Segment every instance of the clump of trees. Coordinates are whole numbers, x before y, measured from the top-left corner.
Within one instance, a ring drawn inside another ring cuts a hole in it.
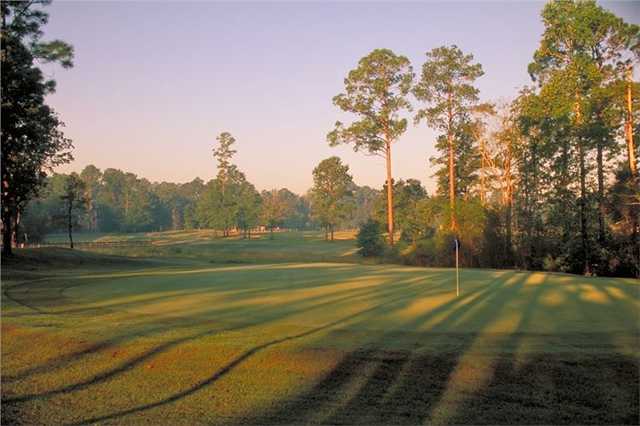
[[[639,26],[626,23],[594,2],[562,2],[547,3],[542,13],[545,30],[528,70],[536,85],[523,92],[514,103],[519,141],[517,170],[522,184],[516,194],[517,212],[522,226],[518,250],[520,263],[529,268],[540,268],[544,262],[573,272],[607,274],[617,271],[640,275],[640,248],[638,238],[638,203],[640,188],[635,157],[637,149],[633,134],[634,117],[637,126],[637,97],[634,105],[632,92],[638,93],[638,86],[624,75],[639,54]],[[626,142],[627,158],[621,153]]]
[[[339,121],[328,137],[331,146],[344,141],[372,153],[384,152],[390,170],[390,144],[404,132],[406,119],[398,114],[412,109],[405,95],[410,91],[419,103],[413,122],[424,122],[441,133],[435,142],[440,155],[431,159],[437,181],[437,192],[430,198],[415,180],[393,182],[389,173],[383,189],[388,195],[377,199],[373,216],[387,227],[390,245],[396,229],[403,235],[396,250],[409,263],[441,265],[450,264],[448,245],[454,236],[462,240],[462,258],[464,265],[556,270],[587,274],[640,276],[640,181],[637,173],[639,84],[632,80],[632,67],[640,55],[640,30],[591,1],[549,1],[542,12],[545,30],[528,70],[535,85],[524,88],[510,104],[498,106],[481,102],[474,81],[483,75],[482,66],[455,45],[429,50],[419,80],[413,85],[409,63],[387,50],[376,50],[362,59],[345,81],[345,92],[333,100],[343,110],[355,113],[362,119],[345,128]],[[395,123],[393,138],[385,138],[384,123]]]
[[[354,202],[352,196],[353,179],[349,172],[349,167],[343,164],[338,157],[331,157],[320,162],[318,166],[313,170],[313,177],[314,185],[311,191],[311,207],[313,216],[319,225],[325,229],[325,239],[333,241],[335,228],[348,217],[354,206]]]

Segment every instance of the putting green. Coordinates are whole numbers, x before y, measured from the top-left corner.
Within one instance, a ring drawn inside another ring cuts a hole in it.
[[[637,377],[639,282],[635,280],[586,278],[555,274],[465,269],[461,275],[462,293],[456,298],[453,270],[327,263],[282,263],[267,265],[252,265],[151,267],[139,270],[76,271],[38,280],[5,284],[3,303],[2,365],[4,420],[56,424],[161,422],[176,424],[253,422],[258,423],[454,423],[500,422],[504,416],[528,422],[562,423],[555,409],[561,406],[576,419],[624,423],[638,418],[633,382]],[[594,380],[576,385],[580,392],[608,391],[606,400],[595,396],[582,402],[567,400],[562,383],[546,383],[563,370],[563,361],[584,365],[598,361],[584,376]],[[490,392],[527,394],[525,401],[496,404],[492,412],[481,417]],[[607,391],[607,373],[622,373],[622,380]],[[522,387],[506,391],[501,387],[516,380]],[[606,405],[593,407],[593,400]],[[545,368],[556,372],[550,378]]]

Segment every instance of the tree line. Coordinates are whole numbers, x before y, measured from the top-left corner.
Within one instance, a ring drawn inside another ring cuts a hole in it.
[[[219,137],[213,154],[218,160],[218,176],[205,183],[200,177],[186,183],[151,182],[134,174],[111,168],[102,171],[93,165],[86,166],[80,173],[63,174],[55,173],[45,178],[45,184],[37,197],[30,200],[23,212],[17,219],[13,237],[16,244],[43,242],[48,234],[68,232],[71,245],[74,232],[124,233],[195,229],[216,229],[222,238],[236,233],[251,239],[251,231],[260,230],[272,232],[278,228],[301,230],[319,229],[328,226],[352,229],[369,217],[369,210],[379,192],[367,187],[358,187],[350,180],[348,191],[352,197],[348,203],[351,207],[341,215],[325,214],[315,202],[315,192],[299,195],[285,188],[259,191],[231,161],[235,139],[225,131]]]
[[[46,14],[19,2],[2,2],[2,121],[2,194],[3,250],[9,251],[18,226],[43,226],[73,229],[74,223],[91,231],[136,231],[208,227],[221,230],[223,236],[236,229],[248,237],[254,227],[323,228],[329,240],[336,229],[363,225],[363,234],[376,250],[363,249],[368,254],[375,253],[413,264],[449,265],[452,238],[462,241],[462,263],[469,266],[514,267],[592,274],[640,276],[640,183],[637,170],[640,85],[633,80],[633,66],[640,56],[640,27],[627,23],[593,1],[555,0],[545,5],[542,12],[544,31],[527,69],[533,82],[508,102],[482,102],[476,82],[484,73],[482,65],[455,44],[428,50],[417,76],[409,59],[388,49],[376,49],[361,59],[344,80],[344,90],[333,98],[334,105],[355,118],[349,123],[336,122],[326,139],[331,146],[343,144],[385,160],[386,170],[381,191],[355,185],[347,167],[337,156],[322,160],[313,171],[314,187],[301,197],[285,189],[258,192],[232,161],[236,142],[230,133],[219,134],[213,152],[219,174],[206,184],[200,178],[186,184],[154,183],[116,169],[99,170],[90,165],[78,175],[50,175],[51,168],[71,160],[71,143],[60,131],[62,124],[43,100],[55,87],[37,68],[36,61],[56,61],[70,67],[73,49],[61,41],[42,43],[40,26],[46,23]],[[392,168],[393,146],[400,141],[410,122],[427,126],[439,133],[434,143],[438,154],[430,160],[438,190],[430,195],[417,179],[394,180]]]
[[[377,49],[361,59],[344,80],[344,91],[333,98],[334,105],[356,117],[349,125],[338,121],[326,137],[330,145],[347,144],[359,151],[383,157],[386,161],[385,206],[377,211],[378,222],[387,230],[388,252],[414,264],[449,264],[453,238],[462,241],[464,263],[471,266],[514,267],[554,270],[587,274],[640,276],[640,243],[639,239],[640,183],[637,170],[638,100],[640,86],[632,80],[632,68],[640,56],[640,31],[637,25],[629,24],[592,1],[557,0],[546,4],[541,14],[545,29],[528,71],[534,84],[523,89],[514,100],[503,105],[480,102],[476,80],[484,74],[481,65],[455,45],[438,47],[427,52],[417,79],[409,59],[388,49]],[[439,133],[435,145],[439,155],[432,159],[438,191],[430,198],[416,181],[395,182],[392,176],[392,148],[406,130],[410,118],[417,126],[422,122]],[[366,239],[382,250],[384,246],[371,236],[376,224],[367,224]],[[398,229],[405,244],[393,249]]]

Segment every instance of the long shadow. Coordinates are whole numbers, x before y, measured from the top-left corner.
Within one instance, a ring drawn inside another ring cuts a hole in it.
[[[108,380],[117,375],[130,370],[134,368],[150,358],[178,345],[217,333],[224,331],[233,331],[233,329],[219,329],[217,330],[210,330],[192,335],[169,341],[157,346],[141,355],[134,358],[123,363],[117,367],[98,374],[89,379],[59,388],[40,393],[23,395],[16,397],[3,398],[2,403],[12,403],[30,401],[36,399],[47,398],[59,394],[77,391]]]
[[[297,335],[277,339],[255,347],[242,354],[206,380],[200,382],[189,389],[156,402],[94,419],[87,420],[86,422],[92,422],[110,419],[145,410],[173,402],[183,398],[213,383],[228,373],[239,364],[256,353],[271,346],[290,340],[305,337],[317,332],[334,326],[357,317],[372,313],[386,306],[388,310],[390,304],[397,304],[411,299],[420,293],[420,285],[415,292],[407,292],[407,287],[395,283],[391,289],[378,289],[374,292],[370,292],[368,288],[362,289],[365,297],[373,298],[374,297],[385,298],[390,294],[400,291],[401,296],[337,321]],[[50,396],[58,393],[74,391],[108,379],[114,375],[127,370],[139,363],[134,360],[130,367],[122,366],[113,371],[96,376],[97,380],[90,380],[60,389],[55,390],[39,395],[27,395],[8,401],[15,401],[28,400],[29,398]],[[414,369],[420,366],[421,362],[410,364],[419,366],[417,367],[406,366],[407,360],[400,363],[396,361],[392,364],[397,367],[402,364],[403,368]],[[401,384],[396,388],[409,390],[418,385]],[[481,298],[476,298],[470,305],[460,308],[466,311],[472,306],[480,302]],[[155,350],[149,356],[145,355],[145,359],[169,347],[164,345],[162,349]],[[168,342],[167,346],[182,343],[186,339],[178,339],[176,343]],[[386,368],[377,375],[384,374],[390,375]],[[354,294],[345,296],[345,300],[352,299]],[[433,290],[433,286],[429,286],[428,289],[422,291]],[[330,300],[324,303],[336,303]],[[370,386],[366,389],[376,389]],[[395,367],[390,371],[396,371]],[[339,413],[337,419],[341,418]],[[438,364],[442,364],[439,360]]]
[[[544,291],[551,287],[547,282],[538,285],[524,309],[521,319],[515,331],[504,342],[505,349],[497,357],[491,378],[482,389],[470,397],[459,407],[451,422],[459,424],[639,424],[640,414],[640,363],[637,357],[616,353],[608,333],[589,333],[533,335],[529,332],[533,325],[534,312],[539,309],[544,316],[545,310],[540,302]],[[591,313],[603,308],[602,304],[580,300],[578,292],[566,293],[585,319],[595,319]],[[555,351],[539,350],[528,355],[525,361],[517,351],[527,338],[536,339],[539,345],[556,349]]]
[[[202,287],[199,291],[195,291],[194,286],[181,286],[182,290],[191,290],[187,293],[161,296],[153,298],[147,298],[139,301],[119,302],[92,307],[85,307],[60,310],[47,310],[14,296],[10,291],[15,288],[28,292],[32,290],[37,290],[44,280],[46,285],[52,281],[56,281],[73,279],[73,277],[58,277],[22,282],[5,288],[3,292],[6,298],[33,311],[25,313],[4,314],[3,317],[14,317],[27,316],[35,314],[63,315],[76,314],[95,314],[113,312],[124,309],[164,300],[174,300],[181,297],[187,297],[196,293],[219,292],[233,290],[235,294],[230,299],[242,299],[260,294],[283,290],[298,290],[335,285],[334,277],[338,277],[341,281],[348,280],[361,275],[361,267],[345,266],[340,265],[330,271],[324,270],[321,278],[311,279],[298,275],[295,280],[285,280],[288,270],[277,267],[273,269],[283,271],[284,278],[280,276],[272,277],[268,281],[284,282],[284,284],[268,285],[258,288],[251,288],[238,291],[236,281],[226,279],[231,282],[222,284],[206,282],[195,288]],[[61,293],[71,288],[87,285],[96,285],[96,278],[90,280],[80,279],[87,282],[73,283],[63,282],[53,286],[47,285],[43,295],[30,293],[30,300],[35,297],[49,304],[65,300]],[[147,276],[153,276],[153,271],[148,274],[138,273],[134,278],[126,277],[105,277],[97,279],[105,281],[135,279]],[[252,271],[240,270],[227,272],[260,274],[263,270]],[[390,274],[369,274],[369,278],[383,277]],[[213,269],[202,272],[201,274],[209,274],[217,272]],[[318,275],[316,270],[309,275]],[[313,270],[318,268],[303,268]],[[345,269],[350,271],[345,275]],[[181,271],[171,271],[176,273]]]
[[[212,384],[230,372],[237,366],[252,356],[261,351],[268,348],[291,340],[300,339],[348,322],[354,319],[362,316],[369,315],[387,306],[401,302],[420,294],[420,288],[412,293],[407,294],[405,290],[402,295],[393,299],[389,300],[326,324],[301,333],[276,339],[270,341],[254,347],[246,351],[234,359],[205,380],[199,382],[188,389],[152,403],[146,404],[119,412],[84,420],[75,424],[89,424],[113,419],[143,411],[165,405],[182,399]],[[396,292],[397,290],[387,290],[386,292]]]
[[[310,310],[317,309],[345,301],[354,301],[354,294],[348,294],[339,298],[330,299],[320,303],[314,303],[313,299],[305,301],[311,306],[296,307],[292,304],[290,309],[283,311],[281,307],[269,317],[251,322],[246,322],[230,327],[216,329],[166,342],[116,367],[79,382],[42,393],[23,395],[16,397],[5,398],[2,402],[9,403],[22,402],[42,398],[50,397],[58,394],[76,391],[108,380],[119,374],[129,371],[150,358],[180,344],[222,331],[233,331],[256,325],[260,325],[270,321]],[[380,293],[379,297],[383,297],[387,294],[392,294],[406,289],[396,283],[394,286],[375,289]],[[78,356],[67,356],[55,366],[59,368],[78,359]],[[79,356],[90,354],[104,348],[101,344],[80,352]],[[354,289],[368,297],[372,297],[371,288]],[[34,370],[38,372],[51,370],[45,370],[45,365]],[[411,297],[405,294],[402,298]],[[322,298],[327,298],[332,295],[326,295]]]
[[[47,372],[63,368],[74,362],[79,361],[81,357],[94,354],[131,339],[145,336],[149,336],[166,331],[170,325],[164,325],[141,331],[136,330],[129,323],[127,327],[128,333],[115,338],[100,342],[78,351],[63,355],[42,365],[32,367],[12,376],[3,376],[4,381],[9,382],[23,379],[31,375]],[[277,313],[273,313],[266,318],[262,318],[258,321],[243,321],[235,324],[233,329],[242,326],[246,327],[260,324],[267,321],[277,319],[305,311],[318,309],[346,301],[354,301],[362,295],[372,297],[370,285],[362,288],[345,289],[313,298],[307,298],[301,303],[287,305],[287,308],[277,307]],[[207,313],[216,317],[216,323],[225,322],[225,318],[237,314],[237,309],[228,309],[224,308]],[[171,329],[201,325],[203,321],[192,316],[182,317],[186,322],[182,325],[171,324]],[[149,321],[137,324],[138,329],[148,323],[154,323],[158,317],[167,323],[167,317],[171,313],[166,312],[153,316]],[[403,283],[401,282],[390,287],[384,286],[385,293]],[[264,312],[268,307],[262,307]],[[230,331],[229,326],[224,331]],[[431,286],[432,290],[438,286]],[[175,320],[177,317],[169,317]],[[333,296],[344,294],[339,297]],[[109,374],[106,378],[112,377]],[[254,310],[252,314],[257,314]]]
[[[279,403],[276,408],[242,419],[238,423],[263,424],[423,424],[430,416],[433,409],[438,403],[446,389],[452,373],[458,364],[460,357],[476,338],[475,333],[457,334],[456,339],[461,351],[436,353],[408,351],[383,351],[374,342],[349,354],[318,383],[308,391],[290,400]],[[452,311],[438,323],[442,327],[454,322],[470,310],[485,303],[502,287],[499,279],[488,286],[468,291],[461,299],[454,299],[421,316],[416,322],[425,321],[443,312]],[[432,332],[419,333],[425,339],[433,338]],[[395,331],[391,330],[380,337],[378,343]],[[512,290],[514,295],[523,283]],[[411,322],[407,324],[411,327],[415,325]]]

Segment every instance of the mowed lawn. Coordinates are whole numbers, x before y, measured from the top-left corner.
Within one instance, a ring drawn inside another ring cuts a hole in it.
[[[464,270],[461,275],[462,293],[456,298],[453,270],[324,262],[297,262],[226,264],[204,259],[131,260],[88,254],[69,255],[60,249],[47,251],[35,262],[3,266],[2,331],[2,424],[283,424],[639,424],[639,282],[635,280],[575,277],[570,275],[486,270]]]

